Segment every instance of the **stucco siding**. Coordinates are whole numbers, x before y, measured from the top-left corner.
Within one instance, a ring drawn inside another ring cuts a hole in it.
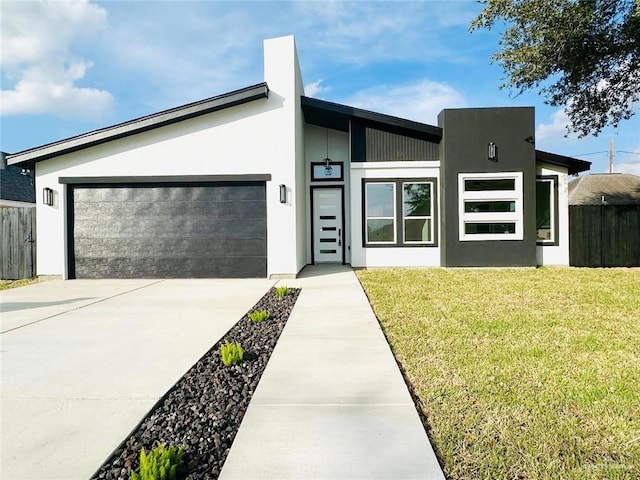
[[[364,248],[363,243],[363,224],[362,179],[404,179],[413,178],[417,179],[430,178],[435,178],[438,186],[440,182],[440,162],[376,162],[374,163],[353,163],[351,167],[350,189],[351,209],[351,265],[355,267],[429,267],[440,266],[440,229],[438,225],[439,213],[436,208],[436,218],[434,222],[437,234],[436,239],[438,246],[412,247],[386,247]],[[435,191],[434,200],[439,195]]]
[[[569,266],[569,219],[568,196],[568,176],[566,168],[544,164],[537,164],[536,168],[538,176],[558,176],[558,182],[557,188],[558,198],[558,245],[537,245],[536,250],[538,265]]]
[[[213,175],[272,174],[272,181],[267,182],[268,260],[268,274],[297,274],[297,248],[291,248],[292,243],[296,246],[296,219],[297,197],[292,194],[290,205],[279,204],[279,184],[285,184],[295,191],[296,186],[295,159],[297,146],[294,113],[300,100],[295,98],[294,73],[295,66],[293,37],[265,41],[265,79],[272,91],[268,99],[263,99],[103,144],[38,163],[36,171],[36,192],[48,187],[54,190],[54,206],[38,205],[38,275],[66,275],[65,212],[65,189],[58,181],[59,177],[144,176],[183,175]]]

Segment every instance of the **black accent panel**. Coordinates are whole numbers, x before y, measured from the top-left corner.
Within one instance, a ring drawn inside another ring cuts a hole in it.
[[[425,133],[405,130],[393,126],[378,124],[373,122],[353,121],[351,125],[351,136],[352,162],[407,161],[439,161],[439,139],[435,139]]]
[[[266,277],[266,187],[264,182],[226,182],[220,183],[109,185],[68,185],[68,189],[72,192],[69,215],[71,246],[70,278],[213,278]]]

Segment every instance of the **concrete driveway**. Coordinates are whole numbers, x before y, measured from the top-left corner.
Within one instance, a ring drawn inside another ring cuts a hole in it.
[[[1,292],[0,353],[1,370],[0,383],[1,416],[0,479],[88,479],[106,458],[131,431],[164,393],[238,320],[247,312],[276,281],[275,280],[81,280],[45,282]]]

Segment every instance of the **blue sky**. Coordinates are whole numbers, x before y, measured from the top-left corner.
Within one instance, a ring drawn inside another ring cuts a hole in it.
[[[489,56],[499,48],[499,31],[468,31],[468,23],[480,12],[482,5],[474,1],[313,2],[127,1],[96,2],[82,1],[63,2],[1,1],[2,95],[0,99],[1,150],[12,153],[257,83],[263,81],[262,39],[294,34],[307,95],[436,125],[436,115],[442,108],[532,105],[536,107],[536,148],[593,161],[592,172],[608,171],[608,140],[615,141],[615,171],[640,174],[640,115],[594,138],[565,137],[566,118],[562,109],[547,107],[536,91],[519,95],[499,88],[504,74],[498,65],[491,65]]]

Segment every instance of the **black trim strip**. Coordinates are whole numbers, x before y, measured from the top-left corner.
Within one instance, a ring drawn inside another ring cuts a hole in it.
[[[132,176],[86,177],[59,177],[58,181],[61,184],[75,185],[80,184],[124,184],[165,183],[180,183],[203,182],[246,182],[271,181],[272,177],[271,174],[247,174],[243,175],[190,175],[168,176]]]
[[[569,175],[573,175],[590,169],[591,163],[587,161],[539,150],[535,150],[535,157],[537,162],[550,164],[567,168]]]

